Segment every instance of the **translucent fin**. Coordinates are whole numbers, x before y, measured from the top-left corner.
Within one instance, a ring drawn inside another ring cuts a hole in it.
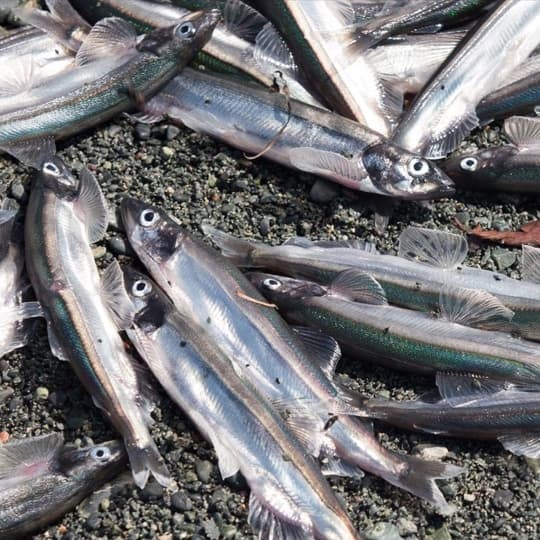
[[[118,261],[115,260],[107,267],[102,276],[101,282],[103,298],[120,330],[124,330],[132,326],[136,310],[125,288],[124,276]]]
[[[289,159],[292,166],[306,172],[327,177],[336,178],[341,178],[355,182],[360,182],[369,176],[359,159],[353,160],[334,152],[319,150],[309,147],[299,147],[289,150]]]
[[[252,528],[258,540],[309,540],[313,538],[312,532],[306,527],[296,526],[289,522],[286,522],[280,519],[273,510],[262,503],[252,490],[250,494],[249,506],[248,523]],[[273,497],[268,496],[267,499],[283,504],[287,503],[292,504],[288,501],[284,501],[284,494],[279,492],[279,490],[274,489],[270,490]],[[298,514],[298,510],[287,509],[289,513]],[[299,524],[306,521],[307,517],[302,520],[298,519]],[[295,522],[294,517],[291,521]]]
[[[347,298],[353,301],[369,304],[378,305],[387,305],[386,295],[382,287],[375,278],[364,272],[352,268],[340,272],[333,280],[330,285],[329,291],[333,294]]]
[[[153,441],[151,439],[143,448],[130,440],[126,440],[125,444],[131,466],[132,474],[135,484],[142,490],[145,486],[151,473],[160,485],[167,487],[171,484],[171,479],[168,471],[163,459]]]
[[[240,0],[227,0],[223,8],[224,23],[228,30],[241,38],[252,41],[260,30],[262,26],[266,23],[266,19],[258,12]]]
[[[235,265],[244,266],[252,266],[251,255],[252,251],[257,247],[257,243],[235,237],[229,234],[219,230],[208,224],[201,224],[202,232],[213,241],[219,248],[224,256],[233,261]]]
[[[331,381],[334,375],[335,369],[341,357],[341,350],[337,341],[333,338],[325,334],[321,330],[305,327],[297,326],[292,328],[306,348],[311,360],[318,365]]]
[[[522,276],[523,279],[531,282],[540,284],[540,248],[536,248],[528,245],[522,245],[522,262],[521,266]]]
[[[26,327],[16,324],[28,319],[43,316],[43,311],[39,302],[27,302],[13,306],[0,308],[0,329],[5,335],[9,336],[5,341],[1,343],[0,352],[2,355],[12,351],[25,345],[28,341],[28,332]],[[12,328],[11,332],[8,330]]]
[[[121,56],[130,50],[135,50],[137,43],[137,33],[131,24],[120,18],[114,17],[110,17],[101,20],[95,24],[79,49],[76,56],[76,64],[80,66],[88,64],[92,62],[101,60],[106,57]]]
[[[29,90],[33,87],[35,79],[35,63],[33,57],[25,55],[10,59],[9,68],[0,72],[0,98],[4,98],[19,95]]]
[[[373,244],[359,239],[335,241],[330,240],[314,241],[304,237],[291,237],[283,242],[282,245],[294,246],[308,249],[316,247],[319,248],[326,248],[330,249],[335,248],[347,248],[356,249],[370,253],[378,253],[377,247]]]
[[[287,71],[292,71],[296,70],[296,65],[291,52],[283,39],[277,30],[271,23],[267,23],[257,35],[255,41],[255,47],[253,53],[254,60],[261,66],[266,66],[269,64],[276,65]]]
[[[326,461],[321,464],[321,471],[326,476],[334,476],[360,479],[365,476],[363,472],[360,468],[345,461],[337,457],[328,457]]]
[[[238,461],[238,456],[233,453],[230,449],[223,445],[219,439],[213,437],[211,441],[218,458],[218,465],[222,479],[225,479],[235,475],[240,469]]]
[[[327,8],[332,10],[331,16],[326,17],[320,17],[321,9],[316,7],[314,8],[308,7],[304,8],[304,13],[309,20],[311,28],[315,31],[325,33],[329,33],[331,37],[335,32],[342,32],[347,29],[351,29],[356,20],[356,16],[353,4],[350,0],[310,0],[314,4],[324,4]]]
[[[23,140],[11,143],[4,143],[0,144],[0,149],[8,153],[26,165],[36,169],[40,169],[43,163],[48,159],[56,154],[56,148],[53,136],[40,138]]]
[[[474,129],[479,125],[479,120],[474,109],[466,111],[463,115],[455,124],[448,127],[443,133],[434,135],[424,146],[421,150],[422,155],[429,159],[440,159],[444,158],[450,153],[457,149],[461,143],[470,133]]]
[[[12,485],[17,482],[26,482],[46,472],[56,459],[59,452],[63,446],[63,436],[59,433],[52,433],[47,435],[36,437],[29,437],[18,440],[14,440],[8,444],[0,445],[0,489],[5,489],[8,485]]]
[[[536,431],[524,433],[512,433],[499,436],[498,439],[505,449],[517,455],[536,459],[540,457],[540,432]]]
[[[386,77],[379,73],[379,84],[381,88],[382,104],[382,108],[385,116],[393,122],[397,124],[397,119],[401,116],[404,106],[404,94],[395,86],[395,78],[391,77]]]
[[[63,349],[60,344],[60,342],[56,335],[51,323],[49,321],[47,324],[47,332],[48,336],[49,346],[53,355],[58,359],[62,361],[69,361],[69,359],[64,353]]]
[[[108,212],[106,200],[95,177],[88,169],[84,168],[80,174],[78,201],[77,206],[84,214],[87,227],[89,243],[93,243],[102,239],[106,231],[108,224]]]
[[[0,209],[0,260],[4,259],[8,253],[14,221],[17,211],[15,210],[8,210]]]
[[[401,234],[399,238],[399,244],[398,255],[406,259],[423,263],[434,267],[448,269],[453,269],[462,264],[467,254],[468,246],[465,237],[447,232],[409,226]]]
[[[476,398],[494,394],[505,390],[512,385],[503,381],[494,380],[484,376],[472,374],[445,373],[441,372],[436,374],[436,384],[440,394],[450,405],[456,404],[465,405],[464,399],[469,398]]]
[[[513,116],[513,117],[506,119],[504,123],[504,132],[513,144],[521,148],[540,150],[540,118]]]
[[[440,291],[439,302],[440,310],[442,318],[452,322],[466,326],[494,330],[509,330],[511,327],[510,323],[514,315],[514,312],[502,304],[500,300],[486,291],[474,289],[470,289],[448,285],[444,285]]]

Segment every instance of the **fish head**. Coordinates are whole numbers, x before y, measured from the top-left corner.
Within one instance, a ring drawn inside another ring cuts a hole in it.
[[[215,27],[221,18],[221,12],[215,8],[211,10],[191,12],[180,19],[173,25],[157,29],[147,34],[141,39],[137,45],[138,52],[147,52],[160,57],[171,55],[190,55],[194,54],[204,46],[209,40]]]
[[[187,235],[176,222],[163,211],[155,206],[137,199],[127,197],[122,200],[121,207],[122,218],[131,246],[147,266],[150,259],[157,264],[167,262],[181,246]]]
[[[459,184],[467,185],[467,183],[474,182],[476,178],[496,179],[505,167],[505,163],[518,152],[518,148],[508,145],[501,147],[486,149],[457,156],[447,159],[444,165],[444,168],[448,175]]]
[[[324,296],[327,292],[325,288],[318,284],[307,280],[291,278],[278,275],[270,274],[259,272],[248,272],[247,276],[250,281],[259,291],[265,298],[281,307],[285,307],[295,304],[302,298],[318,296]]]
[[[63,161],[58,156],[52,156],[44,161],[41,166],[38,174],[37,181],[46,188],[52,190],[59,198],[71,200],[77,197],[79,190],[79,181],[72,173]]]
[[[123,444],[119,441],[110,441],[88,447],[75,449],[67,447],[63,449],[58,458],[58,468],[64,475],[80,482],[94,482],[99,483],[105,479],[113,476],[121,471],[127,461],[127,455]]]
[[[172,307],[171,303],[154,281],[144,274],[131,267],[127,266],[123,268],[125,288],[135,309],[134,323],[136,327],[141,329],[145,334],[150,334],[164,324],[167,314]]]
[[[428,160],[418,155],[386,142],[382,142],[370,146],[363,152],[362,157],[363,164],[369,175],[375,187],[388,195],[405,200],[425,200],[451,196],[455,191],[454,183],[444,172]]]

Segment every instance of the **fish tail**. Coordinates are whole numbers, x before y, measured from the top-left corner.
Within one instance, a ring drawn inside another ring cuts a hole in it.
[[[162,457],[154,442],[150,439],[144,446],[142,446],[133,441],[125,441],[126,445],[126,449],[129,457],[133,478],[136,485],[140,488],[144,488],[149,478],[150,472],[154,477],[158,483],[165,487],[169,487],[171,480],[170,475]]]
[[[251,255],[257,244],[244,239],[237,238],[227,233],[217,229],[207,224],[203,224],[201,227],[204,234],[210,238],[218,247],[221,251],[223,255],[229,259],[235,264],[239,266],[252,266]]]
[[[403,467],[400,473],[397,477],[394,475],[384,478],[389,482],[431,503],[441,514],[446,515],[452,514],[456,510],[455,506],[447,502],[435,481],[437,479],[445,479],[454,477],[464,472],[463,468],[455,465],[447,464],[437,461],[429,461],[417,457],[400,455],[394,454],[402,461]]]

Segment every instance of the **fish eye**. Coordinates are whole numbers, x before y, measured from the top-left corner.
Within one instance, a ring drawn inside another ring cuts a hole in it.
[[[263,286],[268,289],[271,290],[276,290],[280,288],[282,284],[280,281],[274,278],[268,278],[263,281]]]
[[[192,37],[193,37],[196,32],[195,26],[194,26],[192,22],[187,21],[179,25],[176,30],[176,35],[181,38],[184,39],[188,39]]]
[[[144,227],[148,227],[154,225],[159,219],[159,214],[153,210],[149,209],[145,209],[141,214],[140,219],[140,224]]]
[[[474,157],[471,156],[463,158],[460,162],[460,168],[465,171],[473,172],[477,170],[478,166],[478,159]]]
[[[61,175],[61,172],[57,165],[51,162],[47,162],[43,164],[42,170],[43,172],[54,176],[57,177]]]
[[[414,158],[409,161],[408,167],[408,171],[410,175],[414,177],[418,177],[426,175],[429,171],[429,165],[427,161],[423,159],[418,158]]]
[[[111,452],[109,448],[105,447],[96,447],[91,450],[90,454],[91,458],[97,461],[102,462],[108,461],[111,457]]]
[[[132,287],[132,294],[137,297],[142,297],[148,294],[152,291],[152,287],[150,283],[145,280],[136,280]]]

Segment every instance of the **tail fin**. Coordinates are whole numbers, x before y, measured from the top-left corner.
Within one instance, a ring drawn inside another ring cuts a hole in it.
[[[429,461],[413,456],[409,456],[399,455],[398,457],[402,460],[404,467],[397,478],[395,474],[382,476],[390,483],[407,491],[433,504],[442,515],[448,515],[453,513],[456,509],[454,505],[448,503],[434,480],[441,479],[452,478],[464,472],[462,467],[457,466],[436,461]]]
[[[251,259],[252,252],[258,244],[250,241],[238,238],[217,229],[208,224],[201,224],[202,232],[215,243],[221,251],[224,256],[229,259],[235,264],[239,266],[253,266],[253,262]]]
[[[171,480],[167,467],[154,442],[150,439],[143,447],[137,445],[131,441],[125,441],[126,449],[129,457],[133,478],[136,485],[140,488],[144,488],[151,472],[158,483],[165,487],[170,486]]]

